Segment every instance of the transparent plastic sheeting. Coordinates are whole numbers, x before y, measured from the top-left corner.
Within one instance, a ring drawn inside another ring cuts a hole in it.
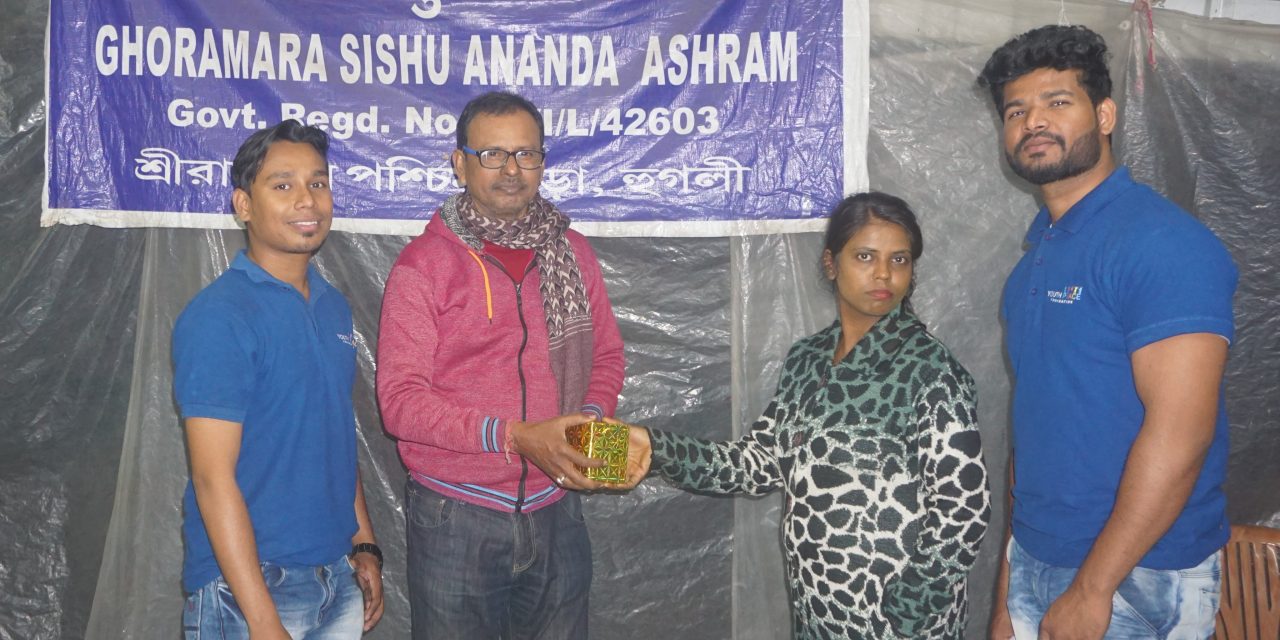
[[[238,232],[37,227],[44,137],[42,58],[46,3],[17,0],[4,4],[0,33],[0,407],[0,638],[175,638],[180,628],[180,497],[187,473],[180,428],[171,395],[170,326],[187,299],[224,268],[244,240]],[[1280,104],[1280,29],[1156,12],[1154,41],[1124,3],[1067,3],[1066,18],[1098,29],[1110,42],[1122,123],[1116,145],[1136,174],[1203,218],[1228,245],[1241,270],[1236,333],[1225,388],[1233,436],[1228,490],[1232,522],[1280,525],[1280,426],[1275,408],[1280,392],[1280,259],[1273,248],[1280,245],[1280,138],[1271,105]],[[1016,259],[1036,204],[1031,191],[1002,168],[993,108],[973,78],[991,50],[1016,32],[1058,20],[1058,1],[892,1],[872,3],[870,179],[874,187],[906,197],[922,218],[926,250],[918,269],[917,310],[978,379],[984,444],[996,496],[1005,494],[1009,384],[997,311],[1002,280]],[[628,372],[619,418],[711,438],[731,438],[759,414],[776,381],[779,360],[792,340],[832,320],[830,293],[818,276],[819,239],[815,234],[727,239],[594,239],[627,344]],[[777,495],[760,501],[684,494],[652,478],[631,494],[591,496],[586,505],[595,549],[592,638],[778,638],[788,636],[787,597],[781,574]],[[373,365],[382,283],[405,239],[334,233],[316,262],[353,303],[361,370],[356,392],[362,474],[373,520],[386,554],[387,615],[369,638],[408,637],[402,501],[403,471],[373,402]],[[980,638],[988,616],[1004,510],[1000,507],[972,578],[970,638]]]

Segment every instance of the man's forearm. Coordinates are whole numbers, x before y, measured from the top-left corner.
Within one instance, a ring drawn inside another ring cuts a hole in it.
[[[1164,535],[1180,515],[1196,483],[1206,455],[1214,439],[1218,393],[1226,357],[1226,341],[1213,334],[1183,334],[1146,345],[1132,353],[1134,384],[1145,413],[1141,426],[1129,453],[1110,515],[1069,588],[1050,607],[1040,622],[1042,638],[1103,638],[1111,621],[1113,595],[1123,580]]]
[[[243,497],[233,478],[208,480],[194,477],[193,482],[198,503],[218,566],[251,630],[280,625],[280,620],[263,578],[251,522]]]
[[[362,483],[357,469],[357,475],[355,493],[355,513],[358,525],[358,531],[352,539],[352,544],[369,543],[377,544],[370,518],[368,514],[366,500],[363,493]]]
[[[1120,583],[1172,525],[1185,506],[1198,477],[1206,455],[1213,442],[1219,390],[1227,354],[1227,342],[1214,334],[1183,334],[1144,346],[1132,354],[1135,387],[1145,409],[1143,422],[1127,460],[1112,512],[1072,585],[1086,594],[1110,597]]]
[[[1006,518],[1000,554],[996,580],[995,603],[997,611],[1005,610],[1007,615],[1007,603],[1009,587],[1009,573],[1008,550],[1013,537],[1012,526],[1014,499],[1013,494],[1015,478],[1014,456],[1011,451],[1009,459],[1006,498]]]
[[[1006,525],[1003,529],[1003,541],[1000,552],[989,632],[990,640],[1008,640],[1014,637],[1011,619],[1007,603],[1008,599],[1010,570],[1008,558],[1009,545],[1012,538],[1013,494],[1015,475],[1014,456],[1011,451],[1009,459],[1006,504]]]
[[[1130,453],[1112,513],[1077,574],[1074,586],[1093,594],[1110,596],[1141,559],[1167,531],[1182,511],[1194,486],[1207,451],[1208,442],[1179,442],[1159,437],[1144,426]]]

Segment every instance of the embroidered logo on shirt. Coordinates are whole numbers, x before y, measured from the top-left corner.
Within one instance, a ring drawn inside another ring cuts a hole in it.
[[[346,334],[338,333],[337,338],[345,344],[353,348],[356,347],[354,334],[354,330],[351,334]]]
[[[1060,290],[1050,290],[1046,291],[1048,299],[1052,302],[1062,304],[1073,304],[1077,301],[1082,299],[1084,289],[1080,286],[1067,286]]]

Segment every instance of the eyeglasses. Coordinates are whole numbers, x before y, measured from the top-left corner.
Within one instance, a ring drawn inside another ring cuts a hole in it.
[[[481,166],[488,169],[503,169],[506,165],[509,158],[514,155],[517,167],[526,170],[533,170],[543,166],[546,154],[544,150],[519,150],[512,152],[496,148],[476,150],[464,145],[460,148],[465,152],[476,156]]]

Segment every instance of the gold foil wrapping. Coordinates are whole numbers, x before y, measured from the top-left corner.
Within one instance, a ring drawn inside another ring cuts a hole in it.
[[[572,427],[566,430],[566,437],[570,444],[588,457],[604,460],[605,465],[601,467],[580,469],[589,479],[608,484],[622,484],[626,479],[629,429],[627,425],[594,421]]]

